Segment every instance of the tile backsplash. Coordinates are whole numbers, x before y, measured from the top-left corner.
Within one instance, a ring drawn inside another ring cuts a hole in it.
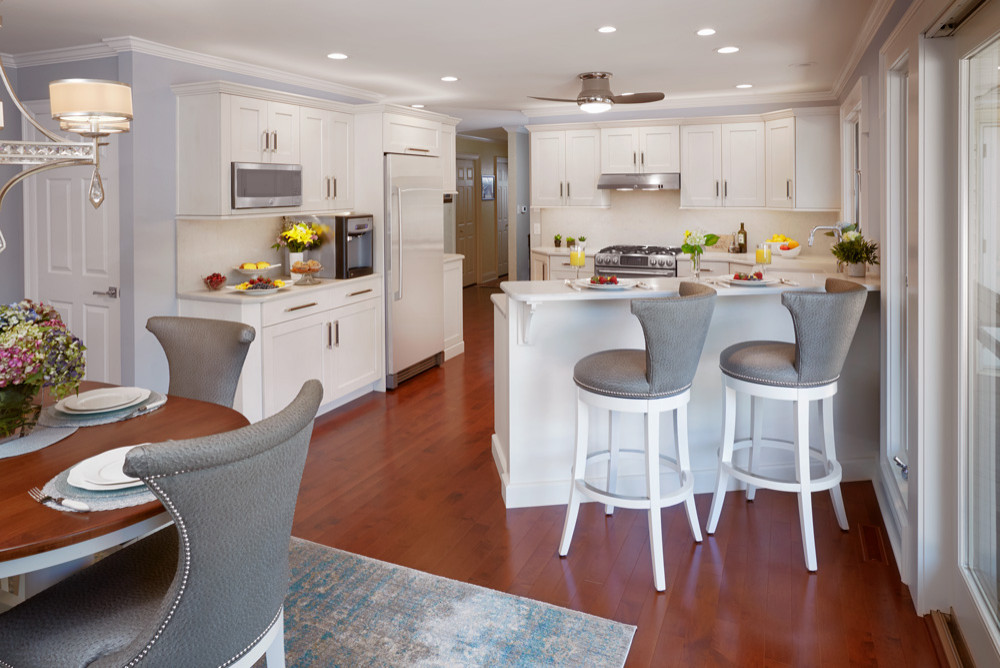
[[[621,244],[680,245],[685,231],[697,229],[721,235],[734,233],[743,221],[748,234],[748,247],[765,240],[777,233],[784,234],[802,243],[802,256],[829,257],[833,239],[817,233],[814,246],[810,249],[806,244],[810,230],[817,225],[828,225],[840,220],[837,212],[800,212],[757,209],[680,209],[680,191],[648,192],[623,192],[611,191],[609,208],[575,207],[545,208],[533,213],[532,222],[541,222],[541,233],[532,237],[532,246],[552,246],[555,233],[564,237],[586,235],[588,249],[599,249],[607,245]]]
[[[204,289],[203,278],[214,272],[227,276],[230,284],[238,282],[243,276],[233,269],[242,262],[265,261],[272,263],[283,262],[284,251],[271,248],[282,226],[281,217],[272,217],[202,220],[177,219],[177,289],[179,293]],[[281,273],[287,273],[287,268],[282,267]]]

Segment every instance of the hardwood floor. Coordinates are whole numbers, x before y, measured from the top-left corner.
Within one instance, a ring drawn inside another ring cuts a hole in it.
[[[464,289],[466,353],[407,382],[393,393],[369,395],[317,419],[292,532],[297,536],[367,556],[636,625],[628,666],[938,666],[925,622],[914,611],[907,588],[900,583],[870,482],[844,484],[843,489],[851,531],[839,531],[827,493],[814,494],[819,572],[809,575],[803,564],[795,496],[761,490],[752,504],[733,493],[727,502],[716,534],[697,546],[692,540],[681,505],[663,510],[667,590],[659,594],[653,589],[646,520],[643,512],[618,509],[609,519],[597,503],[582,506],[570,554],[561,560],[556,552],[564,517],[564,506],[506,510],[501,499],[499,479],[490,451],[493,417],[492,288]],[[696,504],[703,523],[707,517],[710,495],[698,495]]]

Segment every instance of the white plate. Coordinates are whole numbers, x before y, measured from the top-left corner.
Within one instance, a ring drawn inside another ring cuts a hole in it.
[[[258,297],[270,295],[277,293],[279,291],[288,287],[286,284],[285,286],[263,289],[249,289],[239,290],[234,286],[226,286],[227,289],[233,290],[241,294]]]
[[[248,276],[256,276],[264,272],[270,271],[276,268],[280,268],[282,264],[278,263],[279,264],[271,264],[266,268],[256,269],[245,269],[238,266],[233,268],[234,270]]]
[[[604,283],[606,284],[591,283],[589,278],[580,278],[575,281],[576,286],[600,290],[624,290],[634,288],[637,282],[631,279],[619,278],[617,284]]]
[[[108,412],[125,408],[136,405],[147,399],[151,393],[149,389],[134,387],[113,387],[96,389],[63,399],[56,404],[55,408],[61,412],[70,414],[87,415]]]
[[[779,279],[746,280],[730,278],[726,279],[723,279],[733,287],[762,287],[780,283]]]
[[[94,491],[110,491],[139,486],[143,484],[142,480],[128,476],[122,470],[126,453],[136,446],[132,445],[117,448],[101,453],[85,460],[70,469],[67,478],[67,482],[74,487]]]

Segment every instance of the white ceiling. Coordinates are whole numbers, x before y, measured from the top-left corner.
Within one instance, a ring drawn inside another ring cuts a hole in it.
[[[463,119],[460,131],[523,124],[530,118],[579,113],[573,105],[529,100],[528,95],[574,98],[579,90],[578,73],[593,70],[612,71],[614,93],[664,91],[665,101],[627,110],[767,102],[803,102],[834,99],[859,54],[863,31],[886,10],[887,0],[505,0],[498,2],[435,0],[0,0],[4,27],[0,34],[0,52],[14,55],[101,43],[102,39],[126,36],[370,91],[372,99],[408,105],[416,103]],[[719,55],[714,50],[727,44],[741,47],[736,55]],[[707,26],[718,30],[713,37],[697,37],[694,31]],[[336,50],[350,55],[349,60],[331,61],[325,55]],[[595,29],[610,23],[618,32],[604,36]],[[440,82],[443,75],[459,76],[459,83]],[[752,90],[736,90],[739,83],[752,83]]]

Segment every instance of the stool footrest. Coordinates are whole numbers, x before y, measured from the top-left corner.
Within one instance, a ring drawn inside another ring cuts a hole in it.
[[[797,492],[804,490],[807,486],[793,480],[786,480],[754,473],[738,467],[733,462],[723,462],[722,465],[730,476],[757,487],[778,491]],[[830,489],[837,486],[841,482],[842,474],[842,468],[839,462],[826,459],[822,452],[810,448],[809,453],[811,460],[822,462],[829,470],[824,476],[817,478],[810,478],[807,484],[809,491],[821,491]],[[761,439],[760,448],[778,449],[786,451],[793,451],[794,443],[772,439]],[[752,445],[752,440],[745,440],[734,443],[734,452],[749,449]]]
[[[692,472],[681,472],[682,482],[681,487],[661,496],[658,502],[651,502],[648,498],[612,493],[597,488],[584,480],[575,480],[574,483],[577,489],[584,497],[586,501],[594,501],[619,507],[633,509],[639,509],[662,508],[682,503],[693,495],[694,482]]]

